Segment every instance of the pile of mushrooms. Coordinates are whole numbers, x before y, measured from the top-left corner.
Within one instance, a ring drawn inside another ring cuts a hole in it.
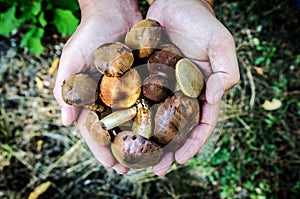
[[[82,106],[92,110],[86,117],[86,127],[91,135],[99,144],[110,146],[113,155],[120,163],[129,168],[145,168],[157,164],[165,151],[173,151],[180,148],[193,128],[200,122],[200,109],[198,99],[204,84],[202,73],[192,61],[184,57],[179,49],[173,44],[162,36],[164,32],[158,22],[150,19],[145,19],[132,26],[126,34],[123,42],[106,43],[98,48],[94,53],[94,64],[98,71],[102,74],[100,79],[93,79],[89,74],[77,74],[65,80],[62,86],[62,97],[66,103],[75,106]]]

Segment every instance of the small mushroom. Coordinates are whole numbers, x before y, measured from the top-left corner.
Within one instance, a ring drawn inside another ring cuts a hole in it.
[[[75,106],[86,106],[94,104],[96,101],[98,93],[98,82],[91,78],[89,75],[85,74],[76,74],[67,79],[63,82],[62,89],[62,97],[65,103]]]
[[[186,96],[190,97],[195,98],[199,96],[203,88],[204,84],[204,78],[200,70],[196,64],[195,64],[190,60],[186,58],[182,58],[184,59],[179,60],[176,65],[175,68],[176,81],[180,89]]]
[[[162,156],[163,152],[159,145],[140,135],[134,133],[130,131],[122,131],[116,135],[112,144],[111,149],[114,156],[121,164],[127,167],[136,169],[145,168],[152,166],[158,163]]]
[[[144,81],[142,85],[142,92],[144,97],[149,100],[156,102],[163,102],[168,96],[172,95],[172,86],[169,86],[169,84],[168,80],[164,76],[157,74],[150,74]]]
[[[109,145],[111,142],[111,136],[109,132],[109,130],[110,130],[119,126],[135,117],[136,113],[136,107],[131,107],[131,108],[123,110],[116,111],[99,120],[97,114],[94,112],[89,112],[86,117],[86,126],[89,133],[90,133],[94,140],[96,140],[99,144],[104,145]]]
[[[149,56],[158,45],[160,41],[161,33],[161,25],[157,21],[150,19],[146,19],[140,21],[132,26],[125,36],[125,44],[131,48],[133,50],[138,50],[137,57],[142,58]]]
[[[138,73],[135,69],[131,69],[125,73],[122,77],[112,77],[104,76],[102,79],[100,87],[100,97],[103,103],[108,106],[112,108],[126,108],[130,107],[135,104],[137,100],[140,96],[141,90],[141,79]]]
[[[195,98],[191,98],[184,95],[180,92],[176,92],[175,95],[170,98],[167,98],[164,103],[159,106],[155,116],[154,139],[159,143],[163,145],[169,144],[171,149],[175,150],[181,146],[187,135],[199,122],[200,112],[200,108],[198,100]]]
[[[143,136],[148,139],[153,135],[153,129],[152,112],[149,106],[146,101],[142,99],[137,105],[137,113],[134,119],[132,126],[132,132]]]
[[[95,51],[94,56],[94,63],[97,69],[103,74],[107,76],[120,76],[122,75],[132,66],[134,59],[131,49],[124,44],[123,44],[119,42],[114,42],[116,43],[108,43],[101,46]]]
[[[166,44],[162,44],[157,48],[160,50],[156,50],[149,59],[147,65],[148,65],[148,69],[151,73],[158,74],[164,76],[169,79],[173,79],[175,75],[175,66],[178,61],[182,58],[182,54],[178,48],[174,45],[169,43],[164,43]]]

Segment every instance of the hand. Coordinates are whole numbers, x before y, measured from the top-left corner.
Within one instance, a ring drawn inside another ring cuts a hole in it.
[[[200,67],[205,77],[206,85],[204,96],[199,96],[202,103],[200,124],[192,132],[182,147],[175,152],[170,152],[164,155],[161,161],[153,167],[153,171],[158,175],[164,175],[175,161],[180,164],[184,164],[191,158],[196,155],[212,133],[216,125],[222,97],[224,93],[239,81],[239,72],[233,37],[225,27],[216,19],[212,8],[206,1],[202,0],[174,0],[170,1],[166,0],[156,0],[148,10],[147,17],[158,21],[166,31],[172,43],[176,44],[182,51],[184,55],[197,63]]]
[[[62,123],[67,126],[76,123],[83,138],[97,159],[106,167],[113,168],[120,173],[126,173],[128,169],[117,163],[110,151],[109,147],[100,145],[93,140],[87,130],[85,124],[85,117],[89,110],[68,105],[62,100],[61,93],[61,86],[64,80],[77,73],[87,73],[95,76],[100,75],[93,64],[93,53],[97,47],[105,43],[117,41],[119,36],[121,36],[134,24],[142,19],[142,15],[138,10],[138,6],[136,0],[88,0],[79,0],[82,15],[81,22],[76,31],[68,41],[63,50],[61,58],[55,86],[53,92],[55,97],[61,108],[61,113]]]

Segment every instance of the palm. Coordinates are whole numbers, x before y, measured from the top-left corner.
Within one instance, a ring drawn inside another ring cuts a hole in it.
[[[93,65],[93,53],[97,47],[105,43],[117,41],[120,35],[124,34],[133,24],[141,20],[141,13],[137,9],[137,5],[131,3],[131,1],[121,2],[112,0],[109,4],[104,5],[102,1],[97,1],[98,7],[91,3],[93,5],[89,7],[84,7],[84,12],[82,9],[82,20],[76,31],[68,41],[63,50],[60,63],[55,86],[53,93],[61,108],[62,122],[65,125],[70,125],[76,122],[80,133],[95,156],[105,167],[113,167],[117,172],[124,173],[128,170],[116,162],[111,153],[109,148],[98,144],[90,136],[85,125],[85,117],[88,110],[86,109],[81,110],[80,108],[68,105],[62,100],[61,93],[61,86],[64,80],[77,73],[87,73],[93,76],[99,76],[100,74]]]
[[[154,172],[160,175],[164,175],[173,162],[184,163],[197,153],[212,133],[216,125],[222,94],[237,82],[239,77],[236,57],[234,43],[231,35],[225,27],[216,19],[210,6],[203,1],[189,0],[184,1],[176,0],[171,3],[165,4],[161,1],[157,0],[150,8],[146,17],[155,19],[160,22],[165,29],[171,41],[181,49],[184,55],[197,63],[203,73],[206,80],[206,86],[205,93],[201,98],[202,102],[201,119],[199,124],[191,134],[183,146],[173,154],[169,153],[164,156],[161,162],[154,167]]]

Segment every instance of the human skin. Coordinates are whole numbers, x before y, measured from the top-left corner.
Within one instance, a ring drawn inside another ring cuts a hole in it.
[[[186,56],[190,58],[198,64],[204,74],[206,81],[206,90],[205,95],[201,96],[202,116],[200,123],[190,135],[184,145],[175,152],[166,153],[158,164],[153,167],[153,172],[158,175],[163,175],[167,172],[175,160],[178,164],[183,164],[197,153],[212,133],[216,125],[222,95],[229,89],[239,81],[239,74],[235,50],[234,40],[229,32],[215,17],[212,7],[206,1],[196,0],[156,0],[150,7],[147,14],[147,18],[151,18],[157,20],[167,32],[172,42],[176,44]],[[64,80],[73,75],[79,73],[86,73],[97,76],[98,72],[93,65],[93,53],[96,48],[102,44],[119,40],[118,35],[122,35],[134,24],[142,19],[141,13],[138,10],[137,2],[134,0],[79,0],[82,16],[81,22],[76,31],[68,41],[63,50],[61,58],[54,91],[54,95],[61,108],[61,113],[62,123],[67,126],[71,125],[75,123],[80,131],[82,137],[99,162],[105,167],[114,169],[119,173],[124,174],[129,170],[117,162],[112,155],[109,147],[101,145],[94,141],[88,132],[85,125],[85,117],[89,110],[68,105],[62,100],[61,93],[61,86]]]
[[[61,108],[61,118],[64,125],[69,126],[75,123],[79,130],[82,137],[99,162],[105,167],[114,169],[119,173],[125,173],[129,170],[118,163],[114,158],[110,151],[110,148],[106,146],[102,146],[94,141],[91,137],[86,128],[85,121],[85,117],[89,110],[67,105],[63,100],[61,94],[61,86],[64,80],[73,75],[79,73],[87,73],[95,76],[100,75],[93,64],[93,53],[97,47],[105,43],[117,41],[119,36],[124,34],[131,26],[141,20],[142,16],[138,8],[137,2],[133,0],[79,0],[79,2],[81,13],[81,21],[77,29],[70,39],[69,39],[64,47],[61,57],[55,85],[53,92],[54,96]]]
[[[154,173],[158,175],[164,175],[168,170],[174,161],[180,164],[184,164],[191,158],[196,155],[213,132],[216,126],[222,97],[225,92],[238,83],[240,77],[237,60],[234,40],[229,31],[223,26],[221,22],[216,19],[212,6],[213,1],[185,0],[156,0],[148,10],[147,17],[158,21],[166,31],[171,41],[179,47],[185,56],[197,63],[204,75],[206,83],[205,94],[200,96],[201,104],[201,119],[199,124],[191,133],[182,147],[175,152],[170,152],[164,155],[161,161],[153,167]]]

